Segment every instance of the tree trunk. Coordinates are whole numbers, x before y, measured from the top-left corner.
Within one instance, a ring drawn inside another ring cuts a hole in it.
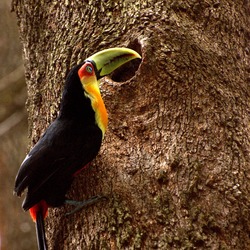
[[[23,48],[28,90],[28,105],[31,145],[36,142],[49,123],[57,116],[63,84],[67,73],[71,67],[93,53],[105,48],[121,46],[129,47],[142,54],[142,61],[139,66],[132,63],[102,81],[101,91],[109,114],[109,128],[97,159],[74,182],[67,196],[77,200],[83,200],[98,194],[106,195],[108,199],[70,216],[64,216],[70,207],[51,209],[45,225],[50,249],[247,249],[250,244],[249,236],[250,230],[249,172],[250,164],[250,86],[250,40],[250,1],[199,1],[195,0],[123,1],[23,1],[13,0],[13,7],[18,17]]]
[[[33,234],[33,228],[27,222],[27,217],[25,213],[20,213],[20,206],[21,200],[14,197],[12,192],[14,180],[18,167],[26,151],[27,137],[27,114],[24,106],[27,95],[24,76],[24,72],[22,60],[22,51],[17,28],[15,14],[10,12],[10,0],[0,0],[0,60],[0,146],[0,250],[11,249],[11,250],[20,249],[24,250],[22,243],[27,243],[24,239],[24,234],[28,237]],[[18,244],[18,249],[17,246],[16,241]]]

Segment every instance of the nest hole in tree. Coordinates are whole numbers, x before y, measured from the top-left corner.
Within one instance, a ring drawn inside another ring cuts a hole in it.
[[[127,81],[133,77],[138,69],[141,62],[141,59],[135,59],[131,61],[130,61],[122,66],[116,70],[115,70],[111,76],[111,79],[116,82],[123,82]],[[141,46],[137,39],[135,40],[129,44],[128,47],[129,48],[134,50],[142,56]]]

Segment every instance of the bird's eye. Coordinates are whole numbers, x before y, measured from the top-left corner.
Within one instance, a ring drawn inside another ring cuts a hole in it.
[[[90,73],[90,75],[93,71],[93,70],[92,66],[88,65],[86,67],[86,72]]]

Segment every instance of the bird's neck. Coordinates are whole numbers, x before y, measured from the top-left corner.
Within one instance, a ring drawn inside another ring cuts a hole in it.
[[[85,86],[85,96],[90,99],[91,103],[91,105],[95,113],[95,119],[96,123],[98,126],[102,131],[103,137],[105,133],[107,128],[108,120],[108,116],[106,108],[99,89],[98,85],[92,84],[91,85]]]
[[[71,81],[66,84],[62,98],[59,116],[59,118],[64,119],[76,120],[78,122],[83,122],[84,124],[93,125],[95,124],[101,129],[103,138],[107,127],[108,119],[108,115],[102,98],[98,87],[94,86],[89,86],[84,90],[80,81]]]
[[[85,96],[84,91],[80,82],[81,81],[70,81],[66,83],[63,93],[60,108],[59,118],[64,119],[66,119],[79,122],[83,122],[86,124],[90,124],[90,125],[95,123],[95,113],[92,107],[91,108],[91,103],[90,99]]]

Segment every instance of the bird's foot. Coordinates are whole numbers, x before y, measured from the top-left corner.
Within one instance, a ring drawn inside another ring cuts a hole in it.
[[[65,200],[65,204],[72,205],[76,207],[70,212],[66,213],[66,216],[70,215],[82,209],[83,207],[88,206],[94,204],[99,201],[101,200],[108,199],[104,196],[94,196],[90,198],[90,199],[82,201],[69,200]]]

